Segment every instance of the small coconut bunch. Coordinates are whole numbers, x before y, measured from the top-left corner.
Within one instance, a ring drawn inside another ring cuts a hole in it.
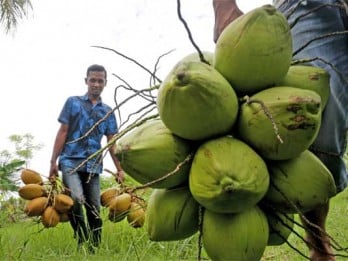
[[[101,204],[103,207],[107,207],[109,212],[108,215],[109,220],[116,223],[121,221],[127,218],[128,223],[134,228],[139,228],[143,226],[145,222],[145,201],[135,193],[132,189],[126,187],[120,186],[122,187],[112,187],[105,190],[101,193]]]
[[[21,173],[21,179],[25,185],[18,190],[19,196],[26,200],[27,200],[24,211],[28,217],[40,217],[41,222],[45,228],[55,227],[60,222],[65,222],[69,220],[68,216],[68,212],[73,205],[73,201],[62,184],[61,180],[57,178],[55,181],[44,182],[41,175],[36,171],[29,169],[23,169]]]

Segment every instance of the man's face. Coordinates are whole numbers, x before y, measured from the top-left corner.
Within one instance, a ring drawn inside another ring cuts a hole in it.
[[[100,96],[106,84],[105,72],[101,71],[90,71],[85,81],[88,86],[88,93],[91,95],[96,96]]]

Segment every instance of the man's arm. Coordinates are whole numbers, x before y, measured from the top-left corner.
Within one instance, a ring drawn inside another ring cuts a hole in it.
[[[243,14],[243,12],[239,9],[235,0],[213,0],[213,5],[215,18],[214,35],[214,42],[216,42],[221,33],[228,24]]]
[[[68,125],[66,124],[61,124],[61,125],[57,133],[55,141],[53,148],[52,157],[51,155],[50,165],[49,178],[56,179],[54,178],[58,176],[58,167],[57,160],[59,156],[63,149],[64,145],[65,144],[68,132]]]
[[[115,155],[115,146],[116,146],[115,144],[109,148],[109,152],[112,159],[117,170],[116,179],[116,181],[120,183],[124,181],[124,172],[121,166],[120,162],[116,156]],[[109,142],[113,137],[113,135],[108,135],[107,138],[107,142]]]

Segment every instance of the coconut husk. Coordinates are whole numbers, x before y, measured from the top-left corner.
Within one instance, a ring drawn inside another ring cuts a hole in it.
[[[41,216],[41,221],[44,226],[45,227],[47,228],[54,227],[59,223],[60,219],[58,212],[52,206],[48,206],[44,211],[42,215]]]
[[[69,196],[61,193],[62,194],[57,194],[54,199],[54,203],[53,206],[57,211],[57,212],[61,213],[65,213],[70,210],[74,203],[73,199]]]
[[[109,210],[117,214],[117,213],[121,213],[126,211],[130,208],[131,204],[131,195],[128,193],[122,193],[110,201]]]
[[[284,213],[305,213],[325,204],[330,200],[330,198],[336,195],[336,188],[334,179],[330,171],[323,163],[313,152],[306,150],[297,157],[289,160],[279,161],[267,161],[267,165],[270,175],[270,185],[265,197],[261,200],[271,206]]]
[[[42,184],[43,182],[43,180],[40,174],[37,172],[33,170],[29,169],[23,169],[21,173],[21,179],[24,184]]]
[[[127,216],[127,220],[130,225],[135,228],[138,228],[143,227],[143,226],[145,222],[145,211],[143,207],[139,204],[135,202],[132,202],[130,207],[129,212]]]
[[[64,222],[68,222],[69,221],[69,217],[67,212],[63,213],[58,213],[59,215],[59,222],[63,223]]]
[[[111,188],[107,189],[101,193],[101,205],[105,207],[108,207],[110,203],[110,201],[118,195],[120,194],[120,189],[116,187]]]
[[[205,209],[203,218],[202,231],[202,240],[203,246],[208,256],[212,260],[261,260],[264,252],[267,246],[267,242],[269,234],[269,228],[267,218],[261,209],[256,206],[250,209],[237,213],[228,214],[222,213],[218,213]]]
[[[179,187],[174,189],[154,189],[149,198],[146,210],[147,233],[150,240],[153,241],[168,241],[181,240],[189,237],[198,231],[199,225],[199,206],[192,196],[188,187]]]
[[[42,215],[48,204],[48,198],[46,197],[37,197],[39,198],[35,198],[27,202],[27,203],[24,210],[27,216],[31,217],[35,216],[39,216]]]
[[[19,196],[27,200],[32,200],[32,199],[44,196],[47,194],[45,189],[42,185],[36,184],[26,184],[18,190]]]
[[[123,212],[119,212],[111,210],[109,210],[108,218],[110,221],[115,223],[120,222],[125,219],[128,213],[128,210],[127,210]]]
[[[145,184],[152,182],[150,187],[159,188],[169,188],[174,187],[186,182],[188,177],[190,164],[186,163],[176,170],[175,174],[162,179],[165,175],[175,170],[180,163],[184,162],[192,150],[191,144],[175,135],[165,126],[161,120],[147,121],[128,133],[119,140],[114,154],[120,159],[120,163],[125,173],[141,184]]]

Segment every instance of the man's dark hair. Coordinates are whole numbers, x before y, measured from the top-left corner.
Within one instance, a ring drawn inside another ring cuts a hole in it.
[[[87,69],[87,71],[86,76],[88,77],[89,72],[93,71],[104,72],[105,74],[105,80],[107,77],[107,72],[105,68],[104,67],[104,66],[96,64],[94,64],[90,66]]]

